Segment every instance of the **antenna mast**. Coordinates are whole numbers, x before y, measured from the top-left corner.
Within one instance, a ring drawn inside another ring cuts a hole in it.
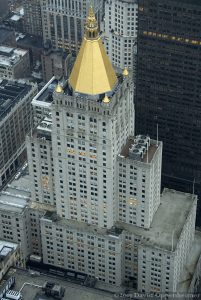
[[[158,147],[158,122],[157,125],[157,142],[156,146]]]

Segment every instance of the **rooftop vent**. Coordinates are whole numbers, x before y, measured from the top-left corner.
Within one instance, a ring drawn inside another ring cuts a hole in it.
[[[144,155],[148,149],[150,145],[150,137],[142,135],[139,135],[135,137],[134,142],[129,150],[129,155],[132,159],[140,161],[143,159]]]

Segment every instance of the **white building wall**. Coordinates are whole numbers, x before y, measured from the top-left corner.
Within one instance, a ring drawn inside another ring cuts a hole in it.
[[[129,233],[129,232],[124,231],[122,236],[123,246],[122,265],[123,279],[125,284],[127,285],[131,283],[132,283],[134,288],[137,288],[138,270],[138,248],[141,237],[138,235]]]
[[[122,271],[121,267],[122,263],[122,245],[121,236],[118,236],[101,233],[96,229],[92,232],[90,225],[87,229],[78,225],[78,221],[71,224],[62,224],[56,223],[44,217],[41,221],[42,248],[43,252],[43,261],[44,263],[56,266],[70,270],[74,270],[93,276],[98,277],[99,280],[112,285],[120,286],[122,282]],[[79,228],[75,227],[79,226]]]
[[[31,244],[32,250],[31,254],[42,256],[42,249],[41,232],[41,228],[40,221],[41,219],[44,215],[46,211],[42,209],[38,209],[37,205],[32,205],[32,207],[29,207],[29,214],[30,226]]]
[[[162,293],[174,292],[174,276],[173,276],[175,268],[175,253],[161,249],[158,249],[154,247],[148,246],[141,244],[138,250],[138,291],[147,293],[151,292],[156,293],[164,292]]]
[[[134,112],[133,101],[129,78],[127,78],[111,100],[111,105],[101,104],[93,100],[85,99],[85,101],[80,97],[72,97],[54,93],[54,101],[52,113],[53,120],[52,137],[52,144],[54,156],[55,184],[56,189],[57,209],[58,214],[62,217],[97,225],[101,227],[112,227],[116,218],[116,192],[115,187],[116,161],[116,157],[123,145],[126,143],[127,137],[133,134],[134,128],[133,118]]]
[[[153,246],[153,247],[148,246],[142,235],[137,234],[137,229],[135,233],[124,231],[122,239],[123,241],[123,258],[122,262],[123,276],[125,284],[130,284],[140,292],[153,293],[173,291],[173,287],[174,277],[173,278],[174,270],[174,264],[175,258],[174,253]]]
[[[183,228],[177,244],[176,246],[175,255],[175,261],[174,280],[174,289],[176,292],[177,285],[181,277],[184,266],[185,265],[194,239],[195,231],[196,208],[197,202],[196,204],[196,200],[194,200],[194,204],[188,216],[187,217],[186,222]]]
[[[148,293],[151,292],[157,293],[161,292],[166,293],[177,293],[177,286],[179,281],[190,250],[190,248],[194,239],[195,218],[196,208],[196,199],[188,216],[187,217],[186,221],[176,245],[172,244],[172,250],[170,251],[159,249],[157,245],[149,246],[142,242],[138,249],[138,289],[139,291]],[[174,231],[173,233],[173,242],[174,240]]]
[[[29,223],[29,216],[27,208],[20,213],[7,210],[0,210],[0,237],[6,241],[10,241],[15,243],[20,244],[21,251],[23,260],[25,261],[28,256],[31,252],[30,228]]]
[[[188,291],[188,293],[197,293],[195,292],[199,293],[200,291],[201,277],[200,273],[201,267],[201,254],[199,258],[200,259],[198,259],[195,271],[193,275],[193,277],[190,285]]]
[[[103,39],[110,59],[114,66],[121,69],[128,68],[133,68],[134,48],[135,43],[137,38],[138,10],[138,5],[136,0],[105,0],[105,14],[104,23],[102,26],[102,30],[104,31],[104,35]]]
[[[37,135],[38,132],[35,132],[27,137],[26,141],[28,158],[29,166],[29,171],[31,179],[30,183],[31,187],[32,200],[37,202],[50,204],[52,205],[56,205],[56,202],[54,190],[54,170],[52,153],[51,134],[50,132],[45,133],[43,130],[40,135]]]
[[[127,223],[135,225],[140,227],[149,228],[152,221],[155,213],[160,203],[161,174],[162,152],[162,143],[159,143],[153,158],[150,162],[143,162],[135,160],[129,157],[125,158],[120,155],[118,156],[117,179],[118,218],[118,220]],[[157,141],[151,141],[152,144],[156,145]]]

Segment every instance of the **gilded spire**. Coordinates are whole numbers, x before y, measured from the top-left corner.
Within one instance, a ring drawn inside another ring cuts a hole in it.
[[[98,26],[92,6],[90,6],[88,15],[85,26],[85,33],[83,41],[79,52],[73,68],[69,78],[69,82],[74,91],[80,93],[91,95],[97,95],[106,93],[113,90],[117,82],[117,78],[115,72],[109,59],[107,55],[99,35]]]
[[[89,11],[85,26],[85,34],[86,38],[90,39],[94,39],[98,37],[99,33],[98,32],[98,24],[96,19],[95,16],[92,5],[90,5],[89,10]]]

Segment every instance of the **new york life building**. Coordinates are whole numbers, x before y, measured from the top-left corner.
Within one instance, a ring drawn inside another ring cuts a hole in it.
[[[45,117],[27,137],[27,144],[32,197],[29,204],[31,233],[34,225],[37,229],[32,237],[37,239],[37,243],[29,242],[29,253],[40,254],[45,264],[89,274],[108,284],[118,286],[125,284],[133,286],[139,292],[165,293],[180,292],[195,292],[199,283],[201,243],[201,234],[195,230],[195,220],[197,196],[167,189],[160,196],[162,143],[143,135],[134,136],[134,112],[132,80],[127,71],[120,75],[115,73],[103,47],[98,31],[98,27],[92,8],[90,8],[86,24],[83,42],[70,76],[67,82],[60,82],[56,87],[53,78],[33,101],[38,115],[36,120],[40,120],[41,111],[45,112]],[[4,209],[0,205],[0,212]]]

